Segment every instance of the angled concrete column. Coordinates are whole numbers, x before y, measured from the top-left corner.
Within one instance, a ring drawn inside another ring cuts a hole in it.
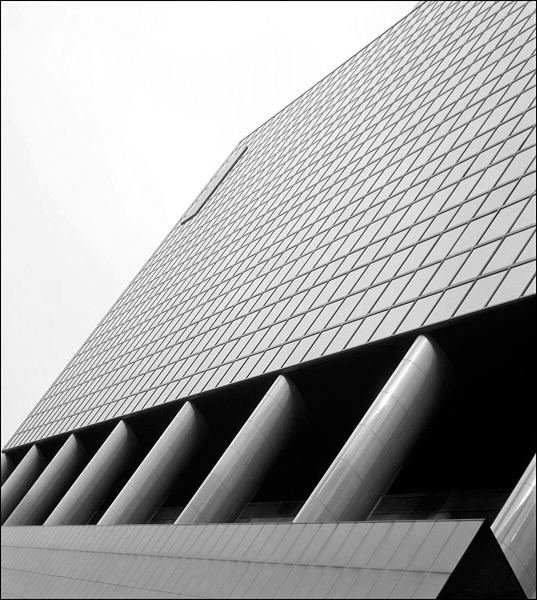
[[[133,523],[145,524],[149,522],[169,493],[177,480],[210,433],[203,417],[193,405],[187,402],[183,406],[113,502],[98,523],[98,525],[111,525]]]
[[[1,489],[1,524],[3,524],[13,511],[37,479],[45,467],[47,462],[42,452],[37,446],[33,445],[5,483]]]
[[[499,543],[522,587],[528,598],[535,598],[536,594],[536,458],[535,455],[492,525],[491,529]]]
[[[293,522],[300,523],[312,522],[359,521],[366,519],[382,495],[386,492],[399,470],[446,393],[451,374],[451,368],[441,349],[431,340],[424,336],[419,336],[367,412],[298,514]]]
[[[85,525],[99,507],[122,472],[140,454],[140,448],[135,435],[125,422],[120,421],[47,519],[43,525],[47,526],[62,525]]]
[[[272,465],[279,456],[306,413],[306,407],[300,394],[293,384],[283,376],[279,376],[266,394],[176,521],[176,524],[234,522],[255,493]]]
[[[1,453],[1,481],[0,486],[4,484],[4,483],[14,470],[15,466],[11,458],[6,455],[5,453]]]
[[[42,473],[5,522],[5,526],[30,525],[41,525],[64,495],[81,471],[87,462],[87,453],[81,443],[73,433],[63,445]]]

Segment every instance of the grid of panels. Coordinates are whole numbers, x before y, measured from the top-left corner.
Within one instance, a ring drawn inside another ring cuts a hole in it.
[[[482,521],[454,520],[383,523],[269,524],[212,524],[192,526],[165,525],[157,527],[150,525],[109,526],[105,527],[79,526],[6,528],[2,536],[2,598],[37,597],[100,598],[304,598],[311,597],[436,598],[457,566],[472,561],[471,543],[476,539],[482,540],[479,547],[490,553],[498,546]],[[495,566],[497,572],[509,567],[505,558]],[[502,572],[497,581],[506,581]]]
[[[424,2],[399,23],[239,143],[248,149],[197,215],[173,229],[8,443],[7,449],[324,356],[535,293],[535,14],[533,2],[506,1],[502,2]]]

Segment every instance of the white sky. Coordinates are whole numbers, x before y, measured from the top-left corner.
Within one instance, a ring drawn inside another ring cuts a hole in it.
[[[2,2],[2,155],[2,411],[1,446],[5,444],[239,140],[261,124],[412,10],[416,1],[338,2],[309,2],[145,2],[49,2]]]

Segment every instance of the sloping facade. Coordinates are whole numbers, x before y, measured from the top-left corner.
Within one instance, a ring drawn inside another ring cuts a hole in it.
[[[238,523],[214,526],[204,548],[208,549],[251,519],[290,538],[316,540],[313,526],[326,531],[344,521],[356,553],[364,524],[380,536],[351,582],[348,564],[321,562],[318,581],[331,581],[307,591],[325,598],[345,579],[347,597],[412,597],[495,592],[468,575],[476,570],[476,553],[464,554],[476,535],[486,538],[482,569],[496,571],[505,597],[535,597],[535,471],[532,420],[535,287],[535,3],[522,1],[484,2],[419,2],[410,14],[240,142],[2,450],[2,521],[9,536],[7,594],[35,595],[54,571],[33,571],[31,587],[12,587],[29,555],[10,546],[22,534],[29,549],[34,535],[59,553],[65,536],[80,550],[89,537],[103,542],[142,526],[174,540],[208,523]],[[434,526],[456,546],[443,577],[422,569],[420,575],[365,573],[383,543],[418,545],[421,519]],[[176,555],[208,575],[186,592],[183,587],[143,587],[149,593],[220,597],[213,579],[224,575],[203,555]],[[239,589],[281,598],[289,577],[280,557],[270,568],[239,567],[231,572],[262,579],[286,571],[279,586]],[[78,597],[102,593],[101,580],[76,576]],[[124,579],[107,581],[121,597],[142,592]],[[313,578],[315,562],[305,562],[303,577]],[[457,546],[451,533],[465,530],[465,543]],[[463,518],[482,520],[466,528]],[[434,580],[422,595],[418,586]],[[118,554],[122,566],[135,568]],[[159,546],[157,533],[146,534]]]

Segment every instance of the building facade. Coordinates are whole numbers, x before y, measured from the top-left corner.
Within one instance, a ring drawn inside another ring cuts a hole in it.
[[[5,446],[2,456],[2,597],[535,597],[535,440],[533,415],[535,344],[535,3],[522,1],[474,2],[419,2],[409,15],[237,144],[233,151]]]

